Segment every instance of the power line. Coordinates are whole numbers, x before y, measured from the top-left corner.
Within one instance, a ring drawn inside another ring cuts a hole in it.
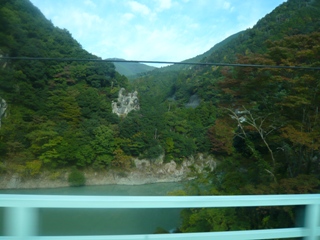
[[[249,64],[243,64],[221,63],[216,63],[208,62],[204,63],[200,62],[185,62],[163,61],[159,61],[137,60],[132,60],[110,59],[92,59],[70,58],[54,58],[32,57],[6,57],[2,56],[0,59],[9,60],[15,60],[48,61],[65,61],[88,62],[106,62],[115,63],[113,62],[129,63],[164,64],[183,65],[206,66],[220,66],[241,67],[245,67],[266,68],[289,69],[315,70],[320,70],[320,67],[315,67],[295,66],[287,66],[271,65]]]

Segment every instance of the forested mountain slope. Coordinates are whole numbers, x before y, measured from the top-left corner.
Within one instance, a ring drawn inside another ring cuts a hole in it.
[[[145,64],[128,62],[114,62],[115,67],[117,72],[118,72],[122,75],[127,76],[125,77],[135,78],[137,75],[146,73],[155,69],[156,69],[156,67],[150,66]],[[125,61],[124,59],[112,58],[108,60],[116,60]]]
[[[221,48],[227,44],[238,36],[244,32],[245,31],[241,31],[228,37],[222,41],[213,46],[212,48],[207,51],[192,58],[182,61],[181,64],[175,64],[165,67],[158,69],[157,71],[163,72],[178,71],[186,70],[190,68],[190,65],[187,63],[197,63],[205,61],[203,60],[205,59],[213,53]]]
[[[251,29],[248,29],[240,34],[237,38],[235,38],[227,45],[212,54],[205,61],[228,62],[234,62],[236,59],[236,54],[247,55],[251,53],[264,53],[266,50],[266,40],[274,41],[282,39],[283,37],[301,34],[306,34],[320,30],[319,29],[319,0],[305,0],[301,1],[297,0],[289,0],[279,6],[273,11],[257,22],[255,26]]]
[[[17,173],[24,177],[35,176],[43,169],[55,169],[72,166],[83,167],[92,167],[96,169],[120,168],[124,171],[132,166],[131,157],[145,157],[152,161],[161,155],[165,155],[165,160],[180,162],[185,158],[199,151],[206,151],[207,138],[206,131],[201,128],[199,133],[195,127],[198,120],[206,126],[213,121],[211,106],[205,106],[198,111],[203,112],[207,116],[202,119],[193,119],[193,113],[185,112],[190,117],[188,121],[187,115],[176,117],[174,104],[158,106],[157,101],[144,101],[148,98],[141,98],[141,110],[137,112],[132,112],[125,118],[120,118],[112,113],[111,106],[112,100],[116,98],[121,87],[128,87],[127,79],[116,72],[113,64],[102,62],[46,61],[7,60],[1,59],[0,97],[7,103],[6,111],[2,118],[0,150],[1,158],[1,171],[9,173]],[[3,1],[0,11],[1,21],[1,38],[0,43],[1,55],[12,57],[20,56],[31,57],[78,58],[88,58],[99,59],[84,50],[72,37],[68,31],[54,27],[50,21],[46,20],[39,10],[28,1],[19,0]],[[138,95],[157,94],[156,91],[147,93],[147,88]],[[158,115],[159,111],[168,113]]]
[[[310,193],[319,192],[320,166],[319,140],[320,132],[319,103],[320,71],[270,68],[193,66],[181,71],[155,71],[129,84],[126,78],[117,73],[113,64],[102,62],[0,60],[0,103],[7,102],[5,114],[1,113],[0,144],[0,173],[18,174],[22,177],[34,177],[44,169],[56,169],[73,166],[80,168],[92,167],[97,170],[115,168],[126,170],[132,167],[131,157],[147,158],[152,162],[162,154],[165,161],[174,161],[179,164],[184,159],[200,153],[215,155],[219,166],[210,174],[194,173],[199,178],[186,188],[186,194],[251,194]],[[260,21],[252,28],[239,33],[213,48],[202,62],[214,62],[315,67],[320,67],[320,0],[288,0]],[[5,56],[47,57],[66,58],[99,58],[86,52],[72,37],[69,32],[55,27],[28,0],[2,0],[0,7],[0,55]],[[295,225],[295,208],[289,208],[233,209],[201,209],[184,211],[181,232],[243,229],[280,228]],[[122,86],[139,92],[140,110],[131,112],[123,119],[111,112],[111,104]]]
[[[196,67],[178,72],[156,71],[133,82],[130,88],[138,90],[142,108],[122,119],[111,113],[111,103],[121,87],[128,87],[127,79],[116,72],[112,63],[85,62],[2,60],[0,97],[7,102],[6,117],[2,118],[0,151],[4,170],[20,168],[27,173],[34,166],[51,168],[75,165],[80,167],[93,166],[98,168],[131,167],[130,156],[154,159],[163,153],[166,161],[172,160],[179,162],[184,158],[200,152],[231,158],[238,157],[260,162],[264,168],[258,178],[253,180],[260,184],[271,176],[274,181],[283,177],[293,177],[303,173],[309,174],[316,169],[318,154],[318,144],[314,137],[318,132],[317,104],[318,100],[317,71],[309,72],[246,68]],[[201,61],[253,63],[318,66],[318,36],[315,30],[319,29],[319,1],[298,1],[292,0],[283,4],[257,23],[255,27],[234,35],[209,50],[211,54]],[[83,50],[67,31],[55,27],[28,1],[5,1],[1,8],[0,47],[2,56],[10,56],[99,58]],[[265,118],[271,121],[265,128],[262,124],[267,124],[267,120],[255,126],[252,122],[239,122],[249,117],[254,121]],[[283,153],[289,160],[298,159],[292,163],[277,162],[277,158],[283,158]],[[247,124],[239,131],[238,127]],[[239,112],[244,115],[237,118]],[[270,120],[272,115],[276,122]],[[280,152],[276,149],[287,149]]]
[[[235,67],[193,66],[186,70],[174,73],[164,72],[153,73],[136,80],[136,87],[142,94],[141,101],[145,108],[151,107],[149,103],[157,110],[157,115],[169,120],[170,132],[177,134],[171,136],[173,149],[178,145],[180,139],[190,139],[195,145],[194,152],[205,151],[226,160],[221,162],[221,173],[211,176],[209,182],[215,181],[220,192],[237,193],[243,192],[252,193],[262,191],[278,193],[283,192],[304,192],[315,191],[319,185],[319,151],[320,121],[318,115],[320,70],[302,70],[243,67]],[[235,63],[292,66],[320,67],[319,58],[320,0],[301,1],[289,0],[262,19],[251,29],[247,29],[213,51],[210,56],[205,57],[201,62]],[[302,176],[309,176],[305,178],[305,188],[299,188]],[[165,144],[170,142],[168,137]],[[255,189],[260,186],[260,190]]]
[[[165,107],[163,112],[158,111],[158,115],[170,119],[171,131],[192,140],[196,144],[195,151],[207,151],[220,160],[217,169],[211,174],[198,174],[198,180],[189,185],[184,194],[207,195],[244,194],[319,193],[320,165],[320,124],[319,111],[320,97],[320,0],[288,0],[258,22],[252,29],[248,29],[214,51],[201,62],[208,62],[313,67],[318,69],[290,69],[270,68],[197,66],[172,74],[168,72],[152,74],[137,80],[137,88],[143,92],[156,91],[156,99],[151,94],[144,95],[141,100],[147,106],[152,100]],[[297,222],[298,207],[284,208],[230,209],[197,209],[185,210],[182,215],[183,223],[180,230],[184,232],[215,231],[249,229],[280,228],[294,226]],[[188,108],[190,101],[196,96],[198,100],[195,108]],[[174,150],[178,141],[173,137],[172,145]]]
[[[127,79],[116,72],[113,64],[101,62],[34,61],[16,60],[1,60],[0,75],[0,97],[5,100],[7,104],[6,117],[2,118],[0,150],[2,171],[17,171],[24,175],[37,174],[41,167],[52,168],[74,165],[85,166],[92,164],[99,166],[106,166],[110,163],[117,148],[114,143],[109,142],[110,138],[114,142],[114,128],[110,125],[119,122],[118,117],[111,113],[111,100],[116,97],[119,89],[127,86]],[[24,0],[3,0],[0,7],[0,47],[1,55],[10,57],[21,56],[29,57],[80,58],[88,58],[99,59],[83,49],[67,30],[54,27],[52,23],[45,19],[41,12],[28,1]]]

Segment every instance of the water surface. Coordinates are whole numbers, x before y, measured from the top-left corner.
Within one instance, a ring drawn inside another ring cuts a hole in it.
[[[123,234],[150,234],[155,232],[159,227],[169,231],[178,227],[180,220],[180,213],[181,209],[39,209],[39,235],[45,236],[60,235],[114,235]],[[34,194],[57,195],[69,195],[120,196],[165,196],[170,191],[182,189],[183,183],[154,183],[156,184],[136,185],[132,186],[124,185],[85,186],[85,187],[71,188],[37,189],[0,190],[0,194]],[[1,234],[4,235],[3,218],[0,218]],[[3,209],[1,209],[1,214],[3,217]]]

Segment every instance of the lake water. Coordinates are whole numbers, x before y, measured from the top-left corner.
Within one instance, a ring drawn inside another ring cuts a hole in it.
[[[172,230],[178,227],[180,222],[180,213],[181,209],[39,209],[39,235],[45,236],[58,235],[90,235],[135,234],[150,234],[155,232],[158,227],[162,228],[168,231]],[[158,196],[167,195],[168,192],[184,188],[182,183],[155,183],[157,184],[135,185],[136,186],[120,185],[90,186],[75,188],[40,189],[16,190],[0,190],[0,194],[31,194],[74,195],[129,196]],[[3,217],[0,217],[1,234],[2,236],[4,231]],[[3,209],[0,209],[0,216],[3,216]]]

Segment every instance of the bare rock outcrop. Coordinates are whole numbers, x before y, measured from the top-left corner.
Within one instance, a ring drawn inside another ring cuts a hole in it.
[[[111,170],[113,169],[96,171],[93,169],[88,169],[83,172],[86,178],[86,185],[106,185],[111,184],[134,185],[165,182],[179,182],[194,179],[198,173],[201,173],[213,171],[216,165],[216,161],[210,156],[205,156],[201,154],[196,155],[184,160],[178,164],[174,161],[167,162],[163,162],[164,156],[159,157],[158,161],[150,161],[146,159],[132,159],[135,167],[125,170]],[[7,174],[0,176],[0,189],[36,188],[48,188],[65,187],[69,186],[68,179],[68,170],[63,170],[62,172],[53,178],[53,174],[49,172],[44,172],[34,178],[23,178],[15,174]]]
[[[116,102],[112,101],[112,112],[118,115],[119,116],[125,116],[130,112],[133,110],[139,110],[140,108],[138,96],[138,92],[136,91],[129,93],[126,94],[124,88],[121,88],[119,92],[117,101]]]
[[[0,129],[1,127],[2,118],[6,116],[7,104],[5,100],[0,97]]]

